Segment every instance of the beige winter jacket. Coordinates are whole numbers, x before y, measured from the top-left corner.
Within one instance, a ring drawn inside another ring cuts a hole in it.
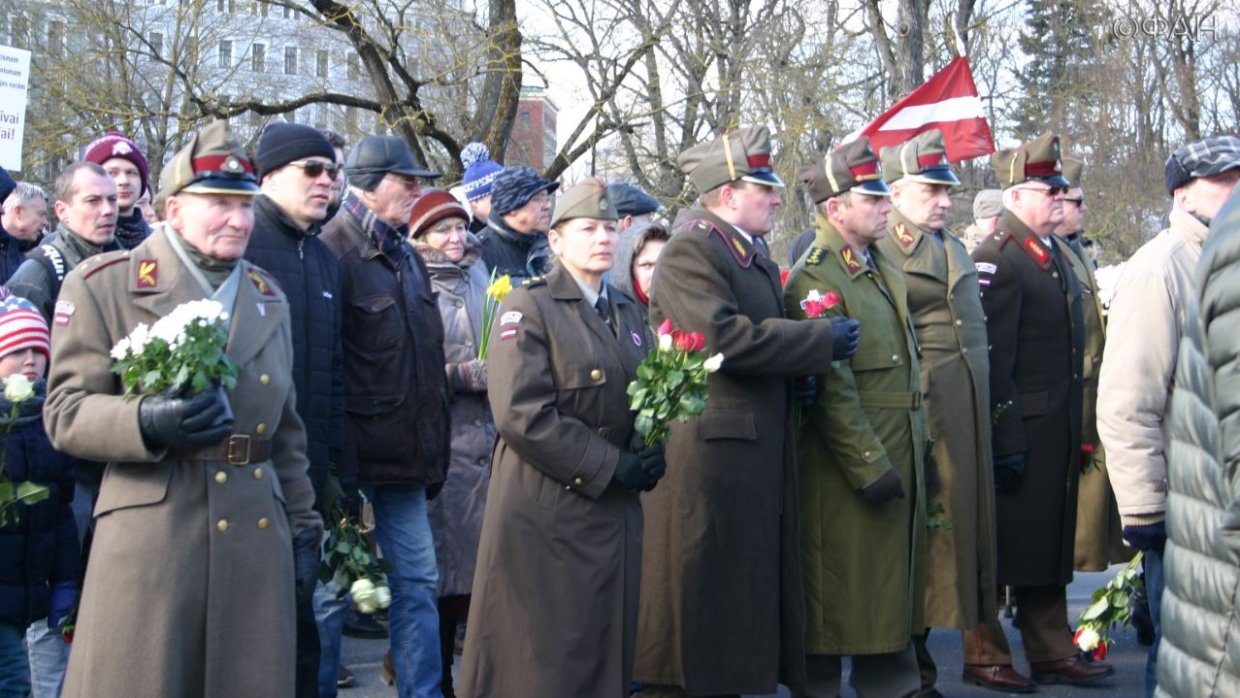
[[[1178,348],[1183,331],[1185,301],[1194,289],[1194,274],[1208,230],[1197,218],[1177,208],[1172,208],[1169,227],[1139,249],[1127,263],[1115,291],[1108,318],[1107,336],[1098,388],[1097,427],[1106,453],[1108,472],[1124,526],[1161,522],[1166,512],[1167,473],[1165,449],[1171,395]]]

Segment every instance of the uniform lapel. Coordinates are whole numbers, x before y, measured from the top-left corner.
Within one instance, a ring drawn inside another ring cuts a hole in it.
[[[267,343],[271,335],[288,316],[288,305],[272,285],[271,278],[243,259],[239,287],[233,313],[231,329],[227,347],[227,354],[244,367]]]
[[[203,299],[203,294],[198,284],[190,275],[172,249],[166,235],[176,234],[165,227],[160,228],[148,238],[147,244],[143,246],[145,253],[139,256],[130,254],[129,289],[135,306],[145,309],[158,318],[168,315],[177,306],[187,302]]]
[[[554,300],[571,302],[576,308],[582,323],[586,326],[607,346],[615,353],[616,337],[597,312],[586,300],[573,277],[558,264],[547,274],[547,283]],[[617,314],[613,307],[613,315]],[[617,322],[616,316],[612,322]]]
[[[947,285],[950,292],[963,279],[977,274],[976,264],[970,256],[963,243],[957,238],[949,233],[944,233],[944,248],[947,270]]]

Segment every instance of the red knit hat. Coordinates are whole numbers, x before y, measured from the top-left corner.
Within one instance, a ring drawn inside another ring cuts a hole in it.
[[[46,321],[42,315],[30,301],[16,296],[9,295],[0,300],[0,357],[28,348],[32,348],[50,358],[50,331]],[[8,289],[0,289],[6,294]]]
[[[411,236],[418,237],[424,234],[436,223],[446,218],[456,217],[468,222],[471,216],[461,203],[448,191],[440,189],[427,189],[415,203],[411,212],[409,230]]]
[[[122,133],[113,131],[109,132],[87,145],[83,157],[84,161],[102,165],[107,161],[115,158],[119,158],[127,160],[135,165],[139,172],[142,186],[139,196],[149,191],[149,170],[147,160],[135,142],[131,140]]]

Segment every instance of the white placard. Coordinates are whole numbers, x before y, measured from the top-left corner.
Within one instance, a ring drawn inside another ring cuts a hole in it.
[[[31,60],[31,52],[24,50],[0,45],[0,166],[11,171],[20,171],[22,167],[22,157],[26,106]]]

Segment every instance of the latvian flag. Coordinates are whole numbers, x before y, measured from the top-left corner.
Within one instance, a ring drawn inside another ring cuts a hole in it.
[[[842,142],[846,143],[864,135],[870,138],[872,150],[877,154],[883,146],[893,146],[904,142],[923,131],[936,128],[943,133],[948,160],[956,162],[990,154],[995,151],[992,135],[987,123],[967,58],[960,55],[928,81],[900,100],[896,104],[865,127],[848,135]]]

